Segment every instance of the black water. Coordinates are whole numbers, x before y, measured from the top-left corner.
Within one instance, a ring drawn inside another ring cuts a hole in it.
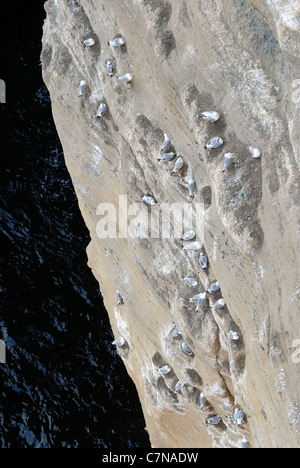
[[[98,285],[87,266],[85,249],[89,242],[89,236],[80,214],[70,178],[65,166],[62,150],[52,118],[48,93],[42,81],[39,62],[44,15],[43,2],[1,1],[1,66],[0,79],[5,79],[7,87],[7,103],[0,105],[1,125],[0,222],[1,267],[0,278],[1,282],[0,337],[5,340],[7,347],[7,365],[0,364],[0,448],[59,447],[121,448],[134,447],[149,447],[149,442],[141,409],[134,385],[127,375],[122,362],[110,344],[113,337]]]

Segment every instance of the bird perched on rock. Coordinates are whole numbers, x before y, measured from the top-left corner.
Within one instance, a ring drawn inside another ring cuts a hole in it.
[[[172,172],[175,173],[177,173],[183,166],[184,162],[182,157],[179,157],[175,163],[174,167]]]
[[[132,76],[130,73],[128,73],[122,76],[117,76],[117,77],[119,80],[125,82],[123,83],[127,83],[131,81],[133,77]]]
[[[233,155],[232,153],[229,153],[225,154],[224,158],[224,162],[223,171],[221,172],[225,172],[228,167],[232,164],[233,160]]]
[[[124,346],[126,342],[124,338],[125,337],[120,337],[120,338],[112,342],[112,344],[116,346],[116,347],[120,347]]]
[[[221,299],[217,301],[211,308],[215,310],[223,308],[225,306],[225,302],[224,299]]]
[[[160,151],[163,152],[168,151],[170,149],[171,145],[171,141],[167,134],[165,132],[164,134],[164,141],[161,147],[160,146]]]
[[[195,179],[191,176],[188,181],[188,188],[189,194],[191,198],[194,196],[195,186],[196,186]]]
[[[167,374],[171,372],[171,367],[167,365],[165,365],[158,369],[160,373],[165,374]]]
[[[213,283],[208,289],[207,292],[208,293],[210,294],[216,292],[220,290],[220,286],[218,282]]]
[[[81,80],[83,81],[80,81],[79,90],[79,97],[81,97],[86,89],[87,85],[86,81],[85,80]]]
[[[203,409],[205,407],[207,400],[205,395],[204,392],[201,392],[200,397],[200,409]]]
[[[182,386],[180,381],[178,381],[175,387],[175,393],[179,393],[177,392],[181,391],[181,386]]]
[[[108,60],[106,63],[106,69],[110,77],[111,76],[112,78],[113,74],[113,66],[112,62]]]
[[[193,230],[190,231],[186,233],[185,233],[181,239],[185,241],[193,240],[192,239],[196,237],[196,232]]]
[[[105,103],[101,103],[98,109],[96,116],[97,118],[101,118],[106,112],[107,110],[107,105]]]
[[[171,153],[165,153],[157,160],[160,161],[165,162],[169,162],[174,159],[174,157],[177,155],[173,152],[169,152]]]
[[[200,114],[199,117],[212,123],[213,123],[217,122],[220,118],[220,116],[218,112],[212,111],[208,111]]]
[[[192,287],[194,287],[198,286],[198,284],[197,280],[193,278],[185,277],[184,279],[187,284]]]
[[[203,269],[205,270],[207,268],[208,264],[208,259],[206,254],[202,252],[200,252],[199,263],[202,268]]]
[[[248,441],[244,436],[241,440],[241,447],[243,448],[247,448],[245,449],[249,448],[249,443]]]
[[[206,424],[211,425],[218,425],[222,420],[220,416],[216,414],[217,415],[213,415],[206,419]]]
[[[243,411],[239,408],[236,408],[233,415],[233,419],[235,423],[237,426],[241,426],[244,422],[244,420],[245,416]]]
[[[182,335],[180,330],[176,324],[177,323],[173,322],[173,337],[177,337]]]
[[[197,302],[196,311],[197,312],[205,305],[206,299],[207,296],[205,292],[201,294],[200,294],[199,298]]]
[[[117,289],[116,293],[116,297],[117,303],[118,305],[122,305],[123,304],[123,300],[119,291]]]
[[[125,44],[125,40],[121,37],[118,37],[112,40],[113,41],[108,41],[108,45],[114,47],[120,47]]]
[[[194,353],[192,351],[184,341],[181,346],[183,351],[190,356],[194,356]]]
[[[93,38],[89,38],[85,40],[84,41],[84,45],[88,47],[90,47],[94,45],[95,44],[95,40]]]
[[[238,341],[240,338],[239,334],[236,332],[231,330],[229,333],[229,337],[234,341]]]
[[[216,149],[223,145],[224,144],[224,140],[223,139],[219,137],[215,137],[206,144],[204,148],[207,149]]]
[[[248,147],[248,148],[252,157],[255,158],[260,158],[261,154],[261,151],[259,149],[255,148],[254,148],[251,146]]]
[[[193,242],[183,247],[183,250],[199,250],[201,248],[201,244],[198,242]]]
[[[156,203],[155,199],[153,197],[149,196],[143,196],[142,199],[142,201],[149,205],[155,205]]]

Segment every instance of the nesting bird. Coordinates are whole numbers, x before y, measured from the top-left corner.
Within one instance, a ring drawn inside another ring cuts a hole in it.
[[[90,47],[94,45],[95,44],[95,40],[93,38],[89,38],[85,40],[84,41],[84,45],[88,47]]]
[[[217,425],[222,421],[221,417],[217,414],[215,415],[213,415],[206,419],[206,424],[211,425]]]
[[[165,132],[164,135],[164,141],[160,148],[160,151],[163,152],[168,151],[170,149],[171,145],[171,141],[167,134]]]
[[[248,147],[250,153],[252,157],[256,159],[256,158],[260,158],[261,154],[261,151],[259,149],[255,148],[254,148],[251,146]]]
[[[194,353],[192,351],[184,341],[181,346],[183,351],[190,356],[194,356]]]
[[[165,153],[157,160],[160,161],[165,162],[169,162],[173,160],[176,155],[174,152],[168,152],[170,153]]]
[[[116,297],[117,303],[118,305],[122,305],[123,303],[123,301],[120,293],[117,289],[116,293]]]
[[[120,347],[124,346],[126,342],[124,338],[125,337],[120,337],[120,338],[112,342],[112,344],[116,346],[116,347]]]
[[[206,254],[202,252],[200,252],[199,263],[203,270],[205,270],[207,268],[208,264],[208,259]]]
[[[216,149],[223,145],[224,144],[224,140],[223,139],[219,137],[215,137],[206,144],[204,148],[207,149]]]
[[[117,77],[119,80],[124,82],[125,83],[129,83],[132,79],[133,78],[131,74],[129,73],[126,74],[122,76],[117,76]]]
[[[156,202],[154,198],[150,196],[143,196],[142,199],[142,201],[146,203],[147,204],[152,206],[156,204]]]
[[[210,294],[216,292],[220,290],[220,286],[218,282],[213,283],[208,289],[207,292],[208,293]]]
[[[201,392],[200,397],[200,408],[201,410],[205,407],[207,400],[205,395],[204,392]]]
[[[118,37],[112,40],[113,41],[108,41],[108,45],[114,47],[120,47],[125,44],[125,40],[121,37]]]
[[[192,287],[194,287],[198,286],[198,283],[196,279],[192,278],[185,277],[184,279],[187,284]]]
[[[98,109],[96,116],[97,118],[101,118],[106,112],[107,110],[107,105],[105,103],[101,103]]]
[[[189,194],[191,198],[194,196],[195,186],[196,186],[195,179],[192,177],[190,177],[188,181],[188,188]]]
[[[181,239],[185,241],[188,241],[194,239],[196,235],[196,232],[193,230],[190,231],[184,234],[182,238]]]
[[[223,308],[225,306],[225,302],[224,299],[221,299],[217,301],[211,308],[215,310],[217,310]]]
[[[161,374],[167,374],[171,372],[171,367],[167,365],[165,365],[158,369]]]
[[[112,78],[113,74],[113,66],[112,62],[108,60],[106,63],[106,69],[110,77],[111,76]]]
[[[208,111],[200,114],[199,117],[212,123],[213,123],[217,122],[220,118],[220,116],[218,112],[212,111]]]
[[[86,81],[85,80],[81,80],[83,81],[80,81],[79,90],[79,97],[81,97],[86,89],[87,85]]]
[[[223,171],[221,172],[225,172],[232,163],[233,161],[233,155],[232,153],[228,153],[226,154],[225,154],[224,158],[224,162]]]
[[[189,299],[189,302],[192,303],[197,303],[201,295],[200,293],[194,296],[194,297]]]
[[[177,337],[182,335],[179,328],[178,327],[174,321],[173,324],[173,337]]]
[[[233,419],[237,426],[241,426],[244,422],[244,420],[245,416],[243,411],[241,409],[237,408],[236,408],[233,415]]]
[[[175,393],[177,393],[181,390],[181,386],[182,386],[180,381],[179,380],[176,384],[175,389]]]
[[[201,248],[201,244],[198,242],[193,242],[183,247],[183,250],[199,250]]]
[[[238,341],[240,338],[239,334],[236,332],[231,330],[229,333],[229,337],[234,341]]]
[[[199,297],[198,302],[197,300],[196,312],[197,312],[205,305],[206,299],[207,296],[205,292],[199,295]]]
[[[177,173],[183,166],[184,162],[182,157],[179,157],[175,163],[174,167],[172,172],[175,173]]]

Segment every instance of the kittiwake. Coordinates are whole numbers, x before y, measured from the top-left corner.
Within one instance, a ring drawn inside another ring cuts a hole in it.
[[[193,230],[190,231],[184,234],[182,238],[181,239],[185,241],[188,241],[194,239],[196,235],[196,232]]]
[[[228,167],[232,164],[233,160],[233,154],[231,153],[226,153],[224,157],[224,162],[223,171],[221,172],[225,172]]]
[[[251,146],[248,147],[248,148],[253,158],[260,158],[261,154],[261,151],[259,149],[255,148],[254,148]]]
[[[213,123],[217,122],[220,118],[220,114],[218,112],[212,111],[208,111],[200,114],[199,117],[212,123]]]
[[[184,279],[187,284],[192,287],[197,287],[198,285],[198,284],[197,280],[193,278],[185,277]]]
[[[206,144],[204,148],[207,149],[216,149],[223,145],[224,144],[224,140],[223,139],[219,137],[215,137]]]
[[[125,44],[125,40],[121,37],[118,37],[112,40],[113,41],[108,41],[108,45],[111,46],[116,47],[120,47]]]

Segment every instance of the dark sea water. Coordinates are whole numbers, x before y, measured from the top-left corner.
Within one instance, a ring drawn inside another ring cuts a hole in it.
[[[0,338],[5,340],[7,348],[7,364],[0,364],[0,448],[59,447],[121,448],[150,446],[141,409],[134,385],[128,376],[122,362],[110,344],[113,337],[98,285],[87,265],[86,248],[89,242],[89,236],[80,214],[71,181],[65,166],[62,150],[52,118],[48,93],[42,81],[40,63],[42,26],[45,15],[42,1],[1,1],[1,65],[0,78],[7,82],[7,104],[0,104],[1,127],[0,218],[1,265],[0,280],[1,305],[0,312]]]

